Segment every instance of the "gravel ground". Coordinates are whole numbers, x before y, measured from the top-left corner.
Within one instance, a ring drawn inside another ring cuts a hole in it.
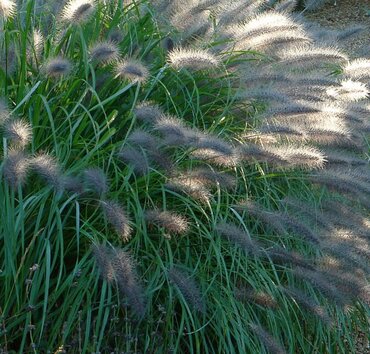
[[[305,17],[312,22],[317,23],[321,26],[333,30],[344,29],[349,26],[358,24],[364,26],[363,32],[359,35],[344,41],[338,46],[341,48],[352,58],[359,57],[370,57],[370,0],[335,0],[330,0],[329,3],[319,10],[305,14]]]

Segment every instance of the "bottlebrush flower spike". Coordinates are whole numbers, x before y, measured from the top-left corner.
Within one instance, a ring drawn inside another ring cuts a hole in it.
[[[108,182],[107,178],[105,174],[101,169],[97,168],[87,168],[89,169],[85,169],[83,174],[85,185],[96,193],[100,196],[104,196],[108,191],[109,189]]]
[[[29,143],[32,138],[32,131],[31,127],[27,122],[20,120],[9,120],[5,122],[4,131],[5,129],[4,135],[9,141],[10,139],[11,144],[18,147],[23,148]]]
[[[0,15],[2,15],[5,19],[10,18],[14,16],[16,11],[16,4],[14,1],[8,0],[0,0]]]
[[[219,234],[224,237],[230,242],[235,244],[242,248],[246,253],[257,256],[260,254],[260,247],[257,241],[252,240],[250,235],[248,231],[245,231],[235,225],[230,223],[223,222],[216,224],[215,231]]]
[[[51,78],[59,78],[63,76],[65,76],[69,74],[72,68],[72,65],[69,60],[61,57],[55,57],[57,58],[52,58],[47,61],[42,67],[42,72],[46,77]]]
[[[93,255],[100,272],[100,276],[105,280],[111,284],[116,283],[120,292],[127,300],[128,304],[139,318],[145,316],[145,301],[144,290],[140,282],[139,282],[136,270],[136,265],[130,254],[118,248],[103,246],[105,245],[94,245],[92,249]]]
[[[133,83],[142,83],[146,82],[149,77],[149,71],[140,61],[133,59],[127,59],[117,63],[116,68],[115,66],[116,77],[127,80]]]
[[[160,211],[155,209],[153,210],[149,210],[145,212],[145,219],[148,224],[153,224],[164,229],[167,232],[180,235],[185,233],[188,231],[189,225],[188,221],[183,217],[175,213],[168,211]]]
[[[362,59],[356,59],[348,63],[343,69],[343,73],[347,76],[354,79],[358,79],[360,80],[364,78],[369,79],[370,79],[370,60],[368,59],[364,59],[360,58]]]
[[[160,106],[150,102],[144,101],[146,102],[142,102],[135,107],[134,112],[135,115],[137,119],[143,122],[148,123],[154,124],[157,121],[163,116],[164,116],[164,113]]]
[[[74,24],[75,23],[79,24],[87,21],[95,11],[95,4],[94,0],[69,0],[67,4],[64,7],[62,13],[62,19],[67,22]]]
[[[103,64],[108,64],[117,60],[118,60],[119,56],[119,49],[113,42],[107,41],[103,41],[105,42],[100,42],[96,43],[91,47],[89,51],[90,53],[90,58],[94,61]]]
[[[197,311],[204,314],[206,311],[206,305],[202,297],[202,295],[195,281],[182,271],[174,267],[168,270],[168,274],[169,278],[173,284],[177,286],[178,289],[183,296],[186,301]]]
[[[264,328],[259,325],[253,324],[249,325],[251,329],[265,346],[269,353],[274,354],[285,354],[287,353],[270,333],[267,332]]]
[[[290,68],[296,70],[306,71],[313,70],[328,64],[342,64],[348,62],[347,56],[337,50],[338,49],[327,47],[315,47],[301,46],[293,49],[283,50],[279,51],[280,60],[279,64],[286,68]]]
[[[23,152],[15,150],[9,150],[6,158],[4,159],[3,170],[4,177],[8,184],[14,188],[16,188],[23,185],[25,181],[30,165],[29,160]]]
[[[124,242],[130,241],[132,229],[130,225],[130,221],[126,213],[121,206],[117,203],[113,201],[107,200],[103,200],[100,204],[104,212],[109,223],[113,226],[115,230],[120,236]]]
[[[61,174],[60,168],[54,158],[47,154],[40,154],[30,160],[30,164],[32,169],[41,177],[51,186],[57,189],[61,187],[62,172]]]
[[[168,59],[169,65],[176,69],[186,68],[194,71],[207,69],[211,69],[217,67],[219,63],[218,59],[213,55],[206,51],[201,49],[190,49],[178,48],[171,51],[168,55]]]
[[[370,92],[366,85],[361,82],[349,80],[345,80],[341,82],[341,86],[328,89],[327,94],[332,97],[341,101],[345,101],[349,102],[356,101],[369,97]]]

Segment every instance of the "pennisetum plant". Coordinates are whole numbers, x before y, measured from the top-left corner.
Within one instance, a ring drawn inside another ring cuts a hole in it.
[[[0,149],[0,273],[0,352],[80,352],[215,353],[356,352],[356,336],[368,331],[369,273],[369,205],[370,181],[368,165],[369,99],[368,57],[351,60],[331,42],[358,33],[358,28],[335,34],[326,33],[325,40],[317,41],[319,31],[291,12],[297,9],[297,1],[205,0],[80,1],[52,2],[41,12],[39,1],[18,2],[0,0],[0,126],[2,142]],[[315,2],[305,1],[307,8]]]

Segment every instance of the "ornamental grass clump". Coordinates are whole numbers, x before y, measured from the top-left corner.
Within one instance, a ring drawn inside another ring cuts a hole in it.
[[[370,186],[368,153],[369,109],[367,58],[351,60],[335,46],[348,35],[355,36],[359,29],[349,28],[337,33],[317,28],[292,12],[296,1],[208,0],[70,1],[41,8],[41,2],[20,2],[0,1],[0,138],[0,281],[0,352],[89,352],[202,353],[329,352],[358,353],[355,335],[368,332],[370,223],[368,214]]]

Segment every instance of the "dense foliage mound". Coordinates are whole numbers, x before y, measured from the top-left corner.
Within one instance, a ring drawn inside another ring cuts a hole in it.
[[[0,120],[2,137],[0,175],[0,352],[204,353],[293,353],[356,352],[356,334],[368,331],[370,224],[368,216],[370,187],[368,137],[370,59],[350,60],[336,48],[336,42],[358,31],[324,33],[311,27],[295,12],[298,1],[230,0],[169,1],[73,0],[65,2],[0,0]]]

